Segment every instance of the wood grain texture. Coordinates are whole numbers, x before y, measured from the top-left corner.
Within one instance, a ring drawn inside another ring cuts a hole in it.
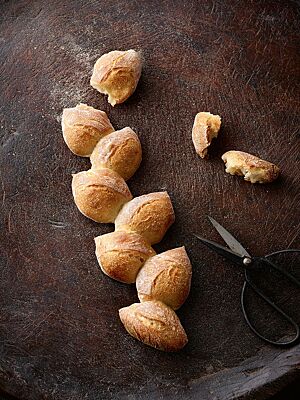
[[[1,195],[0,368],[0,388],[17,398],[30,400],[127,399],[208,399],[267,398],[290,380],[299,376],[300,346],[281,350],[267,346],[253,336],[243,321],[239,301],[243,273],[202,247],[191,235],[195,231],[212,239],[218,238],[205,218],[206,214],[212,215],[238,237],[252,253],[260,255],[283,248],[299,247],[299,70],[299,6],[293,1],[200,0],[180,1],[58,1],[11,0],[0,3],[0,58]],[[179,354],[164,354],[139,343],[126,334],[118,318],[118,309],[137,301],[135,288],[112,281],[99,271],[94,253],[93,237],[113,230],[111,226],[94,223],[80,215],[73,202],[71,192],[71,174],[88,168],[88,161],[73,155],[64,144],[60,126],[62,107],[74,107],[80,101],[106,111],[116,130],[130,125],[138,134],[143,145],[143,163],[129,183],[134,196],[154,191],[168,190],[175,208],[176,221],[160,244],[153,247],[159,252],[184,244],[192,261],[194,272],[190,297],[178,313],[189,337],[189,345]],[[135,94],[124,104],[111,109],[104,97],[90,87],[89,82],[94,62],[105,51],[130,48],[141,50],[145,61],[142,76]],[[224,152],[235,148],[255,154],[280,166],[283,174],[276,183],[267,186],[247,184],[240,178],[227,175],[220,157]],[[218,139],[210,148],[210,159],[204,162],[195,153],[190,136],[195,114],[200,111],[208,111],[222,115],[223,126]]]

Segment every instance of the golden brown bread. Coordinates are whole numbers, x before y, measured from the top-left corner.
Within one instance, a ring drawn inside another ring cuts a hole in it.
[[[144,237],[150,244],[158,243],[163,237],[168,229],[175,219],[174,212],[170,198],[167,192],[156,192],[140,196],[135,198],[123,206],[115,221],[115,228],[119,231],[130,231],[138,233]]]
[[[92,76],[90,82],[91,86],[101,93],[108,95],[108,101],[112,106],[124,102],[129,97],[130,97],[135,90],[141,74],[142,66],[142,60],[140,54],[134,50],[130,50],[126,51],[112,51],[101,56],[95,64]]]
[[[67,108],[63,110],[62,121],[62,128],[64,140],[71,151],[76,155],[86,157],[90,156],[94,148],[100,139],[106,135],[114,131],[114,129],[109,120],[105,112],[93,108],[84,104],[80,104],[73,108]]]
[[[142,156],[141,144],[135,132],[128,127],[115,132],[105,112],[95,109],[84,104],[80,104],[73,108],[63,109],[62,126],[64,140],[73,153],[80,156],[90,156],[91,169],[73,175],[72,184],[72,191],[75,203],[81,213],[92,220],[102,223],[115,222],[116,231],[95,238],[96,256],[102,271],[111,278],[126,283],[134,283],[140,270],[145,265],[137,283],[139,297],[142,302],[119,310],[120,318],[128,332],[133,336],[146,344],[164,351],[178,351],[186,345],[188,339],[179,319],[171,307],[178,309],[185,300],[190,290],[191,266],[184,247],[168,251],[157,256],[151,245],[160,241],[175,218],[171,200],[166,192],[151,193],[133,199],[126,182],[135,172],[140,164]],[[140,54],[131,49],[124,52],[114,51],[104,55],[96,62],[91,79],[91,85],[102,93],[107,94],[109,103],[113,105],[122,103],[134,92],[141,74],[142,64]]]
[[[185,301],[189,293],[191,283],[192,269],[190,261],[184,247],[169,250],[148,259],[137,275],[136,284],[139,298],[141,302],[152,300],[158,300],[166,304],[175,310],[179,308]]]
[[[221,119],[219,115],[214,115],[208,112],[201,112],[196,115],[192,131],[192,140],[196,151],[199,156],[204,159],[207,154],[207,150],[211,143],[212,139],[217,137],[221,124]]]
[[[188,342],[187,336],[181,324],[179,319],[173,310],[163,303],[159,301],[149,301],[141,303],[136,303],[121,309],[119,311],[120,318],[124,326],[130,335],[144,343],[160,350],[172,352],[182,349]]]
[[[122,232],[112,232],[95,238],[96,250],[97,259],[102,270],[105,274],[116,280],[126,283],[131,283],[135,282],[136,276],[139,270],[148,258],[156,254],[155,252],[142,236],[136,233]]]
[[[222,155],[222,160],[225,162],[226,172],[232,175],[237,175],[244,176],[244,180],[249,181],[252,183],[260,182],[258,183],[269,183],[275,180],[279,176],[280,170],[276,165],[269,162],[261,159],[255,156],[244,152],[238,151],[229,151]]]
[[[97,222],[108,223],[114,221],[122,205],[129,201],[132,197],[128,187],[124,179],[115,172],[106,168],[104,169],[83,171],[73,175],[72,186],[72,192],[74,197],[75,203],[82,214],[91,219]]]
[[[140,165],[142,158],[142,148],[138,137],[134,131],[131,128],[127,127],[117,131],[116,131],[106,136],[98,142],[91,155],[92,169],[109,168],[115,171],[126,180],[127,180],[133,175]]]

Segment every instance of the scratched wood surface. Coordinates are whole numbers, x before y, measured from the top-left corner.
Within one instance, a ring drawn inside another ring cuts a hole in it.
[[[243,321],[239,301],[243,273],[202,247],[191,235],[195,231],[213,239],[218,238],[204,216],[212,215],[230,230],[255,254],[261,255],[284,248],[299,247],[299,83],[299,5],[293,1],[208,0],[204,1],[59,1],[11,0],[0,3],[1,30],[0,35],[1,203],[0,388],[19,399],[160,399],[164,398],[201,399],[267,398],[299,375],[300,346],[280,350],[264,344],[251,333]],[[94,254],[94,236],[111,231],[112,225],[99,225],[83,217],[74,206],[70,186],[72,173],[88,168],[88,161],[72,155],[63,142],[60,125],[60,115],[64,107],[75,106],[80,101],[106,111],[115,127],[131,126],[139,135],[143,148],[143,164],[129,183],[134,196],[164,189],[168,191],[175,206],[176,221],[156,250],[161,251],[185,244],[193,265],[193,282],[189,299],[178,313],[189,336],[189,344],[179,354],[165,354],[142,345],[126,334],[118,318],[117,310],[138,300],[134,286],[126,286],[111,280],[99,271]],[[111,109],[105,98],[88,85],[94,61],[109,49],[141,49],[145,61],[142,77],[135,94],[123,105]],[[220,156],[229,149],[248,151],[278,164],[282,170],[282,176],[276,183],[266,186],[248,184],[240,178],[226,175]],[[198,159],[190,139],[194,115],[201,110],[220,114],[224,123],[219,137],[212,147],[209,161]],[[300,307],[291,292],[284,293],[293,312]]]

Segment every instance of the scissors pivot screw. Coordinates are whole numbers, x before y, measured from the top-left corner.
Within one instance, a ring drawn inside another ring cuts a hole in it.
[[[246,266],[251,264],[252,262],[252,260],[250,258],[246,257],[243,259],[243,264],[246,265]]]

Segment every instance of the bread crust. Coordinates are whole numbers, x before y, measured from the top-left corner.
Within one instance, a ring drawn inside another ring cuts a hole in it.
[[[221,126],[221,117],[218,115],[214,115],[208,112],[199,112],[195,117],[194,123],[192,131],[192,139],[195,149],[197,153],[201,158],[205,158],[207,156],[208,148],[212,141],[212,139],[217,137]]]
[[[157,254],[142,236],[135,233],[127,232],[115,232],[117,231],[99,236],[95,238],[96,252],[96,257],[103,272],[113,279],[126,283],[135,283],[137,273],[148,258]]]
[[[81,213],[87,217],[97,222],[108,223],[114,221],[121,207],[133,197],[124,179],[115,172],[106,168],[98,170],[93,170],[83,171],[73,175],[72,186],[72,191],[75,203]]]
[[[94,148],[100,139],[114,131],[114,129],[105,112],[94,108],[81,103],[73,108],[67,108],[63,110],[62,119],[62,129],[64,141],[73,153],[79,156],[86,157],[90,156]]]
[[[130,97],[135,90],[141,75],[142,67],[142,59],[140,53],[132,49],[125,51],[112,51],[101,56],[95,63],[92,76],[90,82],[91,86],[101,93],[108,95],[108,102],[113,106],[122,103]]]
[[[160,242],[168,229],[175,220],[174,210],[169,196],[167,192],[156,192],[136,197],[126,204],[122,208],[115,221],[115,226],[116,230],[129,231],[137,232],[145,238],[151,245]]]
[[[92,153],[90,158],[92,166],[92,169],[109,168],[116,172],[126,180],[130,179],[139,167],[142,159],[142,151],[141,144],[137,135],[131,128],[127,127],[120,130],[112,132],[99,141]]]
[[[190,290],[192,271],[192,269],[190,261],[184,247],[180,247],[166,251],[148,259],[137,275],[136,284],[139,300],[142,302],[152,300],[159,300],[175,310],[181,307],[186,300]]]
[[[185,331],[181,324],[179,319],[172,309],[160,301],[149,301],[141,303],[136,303],[119,310],[119,316],[127,332],[135,338],[147,345],[148,345],[160,350],[170,352],[178,351],[184,347],[188,341]]]
[[[244,152],[231,150],[223,154],[222,159],[224,161],[227,173],[234,175],[244,176],[244,180],[249,181],[252,183],[268,183],[272,182],[278,178],[280,171],[279,167],[272,163],[261,159],[255,156]]]

